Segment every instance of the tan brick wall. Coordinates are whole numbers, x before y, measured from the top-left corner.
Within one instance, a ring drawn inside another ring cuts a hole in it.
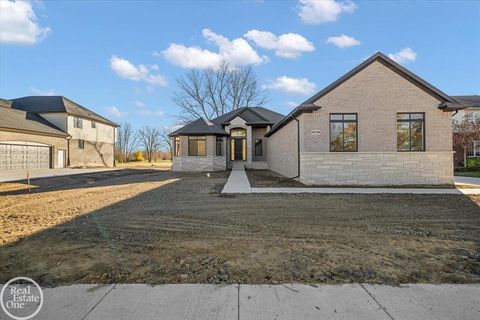
[[[329,113],[358,113],[358,152],[396,151],[396,120],[397,112],[425,112],[426,151],[452,151],[452,116],[450,112],[443,112],[438,109],[439,100],[413,84],[379,62],[375,62],[320,99],[315,104],[320,105],[321,109],[311,114],[304,114],[300,117],[302,122],[302,152],[329,152]],[[313,135],[311,130],[318,130],[318,135]]]
[[[310,185],[420,185],[453,184],[453,165],[452,152],[369,152],[347,153],[317,152],[319,153],[301,153],[301,182]]]
[[[208,135],[206,137],[206,156],[188,156],[188,136],[180,136],[180,152],[179,156],[174,156],[172,162],[172,169],[175,171],[211,171],[226,170],[226,138],[222,136],[223,144],[222,156],[216,156],[216,136]]]
[[[19,141],[24,141],[38,143],[46,144],[52,146],[52,164],[55,169],[57,166],[57,150],[60,149],[67,150],[67,140],[62,137],[58,137],[41,135],[25,133],[14,132],[6,131],[0,131],[0,142]]]
[[[267,138],[267,160],[270,171],[271,170],[287,177],[292,177],[298,175],[297,168],[298,164],[297,159],[298,159],[297,138],[297,121],[291,121],[279,131]]]
[[[98,142],[94,142],[86,140],[84,144],[84,149],[79,149],[78,139],[71,139],[69,143],[69,148],[70,166],[73,167],[81,166],[106,167],[112,167],[114,158],[113,147],[113,143]]]
[[[264,136],[266,132],[266,128],[252,128],[252,140],[251,147],[252,159],[254,162],[259,161],[266,161],[267,149],[267,140]],[[255,156],[255,140],[257,139],[262,139],[262,147],[263,153],[262,151],[262,156]]]

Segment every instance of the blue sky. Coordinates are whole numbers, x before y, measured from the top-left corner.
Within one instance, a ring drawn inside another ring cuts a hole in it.
[[[192,68],[214,68],[220,58],[238,65],[252,65],[260,83],[266,88],[269,99],[268,107],[285,114],[289,112],[294,104],[301,102],[339,77],[376,51],[391,55],[406,67],[450,95],[480,94],[480,1],[324,1],[318,2],[296,1],[239,1],[235,2],[195,1],[150,2],[146,1],[49,1],[25,3],[12,3],[1,0],[0,97],[8,99],[27,95],[54,94],[63,95],[117,122],[129,121],[136,127],[147,125],[162,127],[174,124],[179,112],[172,100],[177,78]]]

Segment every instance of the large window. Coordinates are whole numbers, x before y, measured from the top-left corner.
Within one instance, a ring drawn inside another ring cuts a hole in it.
[[[263,155],[262,140],[263,139],[255,139],[255,156],[261,156]]]
[[[180,154],[180,138],[181,137],[178,136],[174,137],[174,154],[175,156],[179,156]]]
[[[205,156],[206,154],[206,137],[204,136],[189,136],[188,139],[188,155],[191,156]]]
[[[330,151],[335,152],[357,152],[357,114],[353,113],[349,113],[341,114],[335,113],[337,114],[330,114]]]
[[[223,154],[223,138],[221,137],[216,137],[216,156],[222,156]]]
[[[74,128],[78,128],[82,129],[83,127],[83,119],[82,119],[78,117],[74,117],[73,120]]]
[[[467,152],[467,156],[472,157],[480,157],[480,141],[475,141],[468,147]]]
[[[424,113],[397,113],[397,151],[425,151],[425,117]]]

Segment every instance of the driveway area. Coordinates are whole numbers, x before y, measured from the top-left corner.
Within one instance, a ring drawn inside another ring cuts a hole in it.
[[[311,286],[298,284],[288,285],[191,285],[163,285],[153,286],[138,284],[116,284],[103,286],[93,285],[76,285],[44,289],[44,304],[35,319],[40,320],[65,319],[78,320],[110,320],[155,319],[161,315],[161,319],[178,320],[190,319],[203,320],[238,320],[242,319],[255,320],[273,319],[284,320],[336,319],[365,320],[410,320],[425,319],[448,320],[476,320],[480,318],[480,285],[432,285],[424,284],[400,286],[370,285],[364,284],[330,285]],[[0,309],[0,318],[5,318]]]
[[[152,284],[175,283],[271,284],[288,283],[334,284],[343,283],[480,283],[480,199],[478,195],[346,194],[220,194],[229,172],[212,173],[210,177],[202,173],[178,173],[167,170],[145,169],[125,169],[34,180],[31,192],[26,191],[24,183],[0,183],[0,284],[16,276],[27,276],[46,286],[86,283],[145,283]]]
[[[0,171],[0,182],[8,182],[26,180],[27,178],[27,173],[30,177],[30,179],[39,178],[43,178],[61,176],[101,172],[116,170],[116,168],[97,168],[79,169],[63,168],[58,169],[44,169],[16,170]]]

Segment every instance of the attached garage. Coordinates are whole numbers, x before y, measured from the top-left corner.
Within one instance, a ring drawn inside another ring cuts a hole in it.
[[[42,168],[46,169],[51,168],[52,161],[51,160],[51,147],[44,145],[37,144],[33,145],[28,143],[24,144],[12,144],[0,143],[0,170],[38,169]]]

